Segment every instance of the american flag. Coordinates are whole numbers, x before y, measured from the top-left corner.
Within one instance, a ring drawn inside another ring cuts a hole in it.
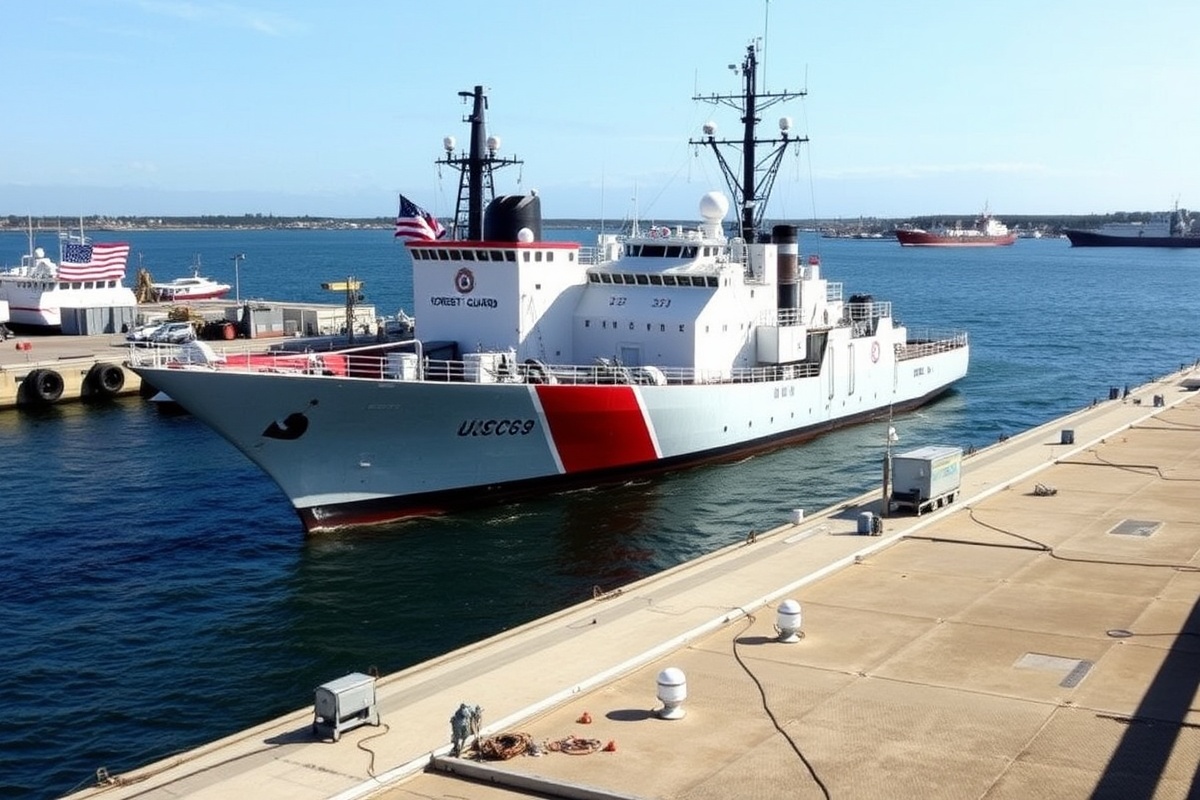
[[[71,242],[65,245],[61,262],[58,268],[58,279],[66,281],[124,279],[126,272],[126,263],[130,248],[126,243],[107,243],[85,244]]]
[[[446,230],[436,217],[415,204],[404,196],[399,195],[399,212],[396,222],[394,236],[408,242],[432,241],[446,236]]]

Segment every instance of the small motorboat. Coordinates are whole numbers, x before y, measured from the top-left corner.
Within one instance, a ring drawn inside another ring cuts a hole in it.
[[[176,302],[192,300],[213,299],[225,296],[232,289],[231,285],[218,282],[200,275],[200,264],[198,256],[191,276],[178,278],[162,283],[151,283],[152,297],[159,302]]]

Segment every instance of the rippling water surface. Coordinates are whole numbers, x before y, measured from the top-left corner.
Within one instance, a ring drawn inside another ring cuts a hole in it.
[[[590,597],[594,587],[610,589],[778,525],[796,508],[814,510],[868,490],[878,482],[884,426],[860,425],[794,448],[614,488],[576,492],[444,518],[307,538],[282,494],[238,453],[191,417],[163,417],[138,398],[106,404],[58,406],[38,411],[0,412],[0,462],[4,463],[0,611],[8,641],[0,668],[7,709],[0,731],[0,795],[50,798],[90,782],[99,766],[118,773],[311,704],[313,687],[352,670],[396,670]],[[894,242],[803,239],[802,249],[821,252],[827,278],[894,304],[896,316],[913,329],[968,329],[972,343],[970,375],[944,400],[895,420],[903,448],[936,442],[981,447],[1108,396],[1108,390],[1163,375],[1200,356],[1200,252],[1071,249],[1064,240],[1023,240],[1009,248],[946,251],[901,248]],[[202,253],[206,273],[233,282],[232,253],[247,253],[238,275],[242,296],[336,302],[318,284],[352,275],[366,281],[366,297],[382,314],[411,308],[406,259],[387,231],[133,232],[125,236],[158,280],[186,274],[195,254]],[[11,264],[25,249],[24,237],[0,233],[0,259]],[[553,238],[589,240],[590,232],[548,231]]]

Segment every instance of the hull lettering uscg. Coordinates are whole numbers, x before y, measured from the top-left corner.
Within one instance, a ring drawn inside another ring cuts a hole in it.
[[[497,419],[476,419],[474,420],[463,420],[459,427],[458,432],[459,437],[476,436],[528,435],[535,428],[535,421],[531,419],[519,420]]]

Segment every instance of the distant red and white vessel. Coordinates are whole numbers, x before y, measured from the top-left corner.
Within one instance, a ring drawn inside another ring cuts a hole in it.
[[[1012,245],[1017,240],[1017,234],[1010,231],[1006,225],[990,215],[986,210],[976,219],[972,227],[963,227],[960,222],[953,227],[943,227],[928,231],[917,228],[903,228],[894,230],[896,237],[902,246],[957,247],[983,247]]]

